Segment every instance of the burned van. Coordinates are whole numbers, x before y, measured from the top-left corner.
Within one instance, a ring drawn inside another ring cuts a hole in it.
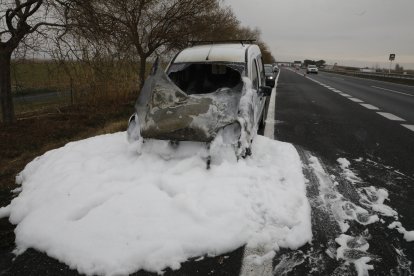
[[[169,140],[176,144],[180,141],[196,141],[210,144],[218,135],[222,135],[228,143],[234,144],[238,155],[242,156],[249,152],[250,145],[260,123],[264,121],[266,98],[271,94],[271,88],[265,86],[265,77],[260,48],[255,44],[233,43],[231,44],[213,44],[196,46],[185,49],[177,54],[170,63],[165,71],[160,69],[155,63],[150,75],[146,81],[136,104],[136,113],[130,118],[128,130],[129,140],[146,139],[154,139]]]

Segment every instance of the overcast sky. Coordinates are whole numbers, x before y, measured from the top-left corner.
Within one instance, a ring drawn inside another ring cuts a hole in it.
[[[279,61],[287,61],[309,59],[323,59],[331,63],[337,62],[344,65],[367,66],[371,67],[377,65],[384,67],[389,66],[388,59],[390,53],[396,53],[396,62],[405,67],[414,69],[414,0],[253,0],[224,0],[231,7],[243,25],[259,28],[262,32],[262,38],[269,46],[274,57]]]

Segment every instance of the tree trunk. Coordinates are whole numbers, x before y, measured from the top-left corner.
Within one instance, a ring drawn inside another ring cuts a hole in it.
[[[140,91],[143,88],[145,80],[146,70],[146,61],[147,57],[143,56],[145,57],[140,57],[140,64],[139,75],[140,87]]]
[[[11,68],[11,52],[5,51],[0,51],[0,97],[2,112],[2,116],[4,124],[11,124],[14,122],[15,118],[13,101],[11,87],[11,74],[10,76]]]

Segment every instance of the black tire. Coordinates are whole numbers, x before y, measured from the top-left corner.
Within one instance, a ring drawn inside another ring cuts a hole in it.
[[[270,96],[269,96],[267,97],[266,98],[264,108],[262,113],[261,118],[259,122],[259,129],[263,129],[263,131],[266,123],[266,121],[269,105],[270,100]]]
[[[259,129],[260,129],[264,128],[265,124],[264,119],[264,111],[261,116],[261,118],[259,122],[259,126],[258,124]]]

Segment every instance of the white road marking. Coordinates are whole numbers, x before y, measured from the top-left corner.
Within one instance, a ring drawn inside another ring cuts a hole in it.
[[[339,93],[339,95],[346,97],[347,97],[351,98],[352,96],[348,94],[344,93]]]
[[[246,245],[244,252],[242,263],[242,266],[240,274],[242,276],[256,276],[254,275],[268,276],[272,275],[273,268],[271,259],[264,261],[262,265],[258,265],[254,264],[252,260],[249,256],[263,255],[265,252],[259,248],[248,248]],[[274,118],[275,116],[276,94],[276,90],[279,77],[281,73],[280,71],[275,81],[275,86],[271,94],[270,101],[267,114],[264,132],[264,136],[269,138],[274,139],[274,128],[275,122]]]
[[[379,108],[370,104],[362,104],[360,105],[368,109],[373,110],[379,110]]]
[[[358,103],[363,103],[363,101],[357,98],[348,98],[352,101]]]
[[[279,77],[281,73],[279,71],[278,75],[275,80],[275,85],[270,97],[268,111],[265,123],[264,136],[268,137],[269,138],[274,139],[274,123],[275,115],[276,95],[276,90]]]
[[[264,256],[267,252],[262,248],[248,248],[246,245],[243,257],[241,270],[239,276],[273,276],[273,269],[272,258],[263,260],[263,264],[255,264],[254,257],[259,256]]]
[[[266,253],[263,248],[250,248],[246,246],[243,254],[242,265],[240,273],[240,276],[269,276],[273,275],[273,269],[272,258],[264,260],[262,264],[260,265],[255,264],[251,256],[262,256]],[[268,110],[267,116],[265,122],[264,136],[269,138],[274,139],[275,112],[276,100],[276,90],[279,77],[281,73],[280,70],[275,81],[275,86],[271,94]]]
[[[414,97],[414,95],[398,91],[390,89],[380,87],[374,86],[370,86],[373,88],[374,88],[387,91],[395,93],[404,95],[412,97]]]
[[[414,131],[414,125],[412,125],[402,124],[402,126],[412,131]]]
[[[263,251],[263,248],[250,248],[246,246],[243,254],[242,265],[240,273],[240,276],[254,276],[258,275],[263,276],[269,276],[273,275],[272,271],[273,271],[272,259],[266,260],[260,265],[255,264],[251,256],[261,256],[267,253]],[[264,136],[269,138],[274,139],[275,112],[276,100],[276,90],[279,77],[281,73],[280,70],[275,81],[275,86],[271,94],[267,115],[265,122]]]
[[[405,121],[405,120],[393,114],[385,112],[378,112],[376,113],[390,120],[397,121]]]

